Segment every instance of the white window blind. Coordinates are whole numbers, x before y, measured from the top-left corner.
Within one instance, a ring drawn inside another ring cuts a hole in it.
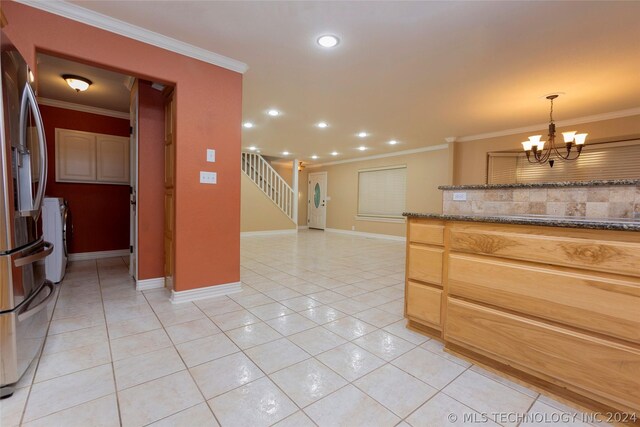
[[[386,168],[359,170],[359,176],[358,199],[358,216],[364,216],[387,217],[400,217],[405,210],[406,194],[406,165]]]
[[[597,144],[585,147],[580,157],[574,161],[563,161],[556,159],[553,169],[548,165],[530,164],[523,153],[489,153],[488,166],[488,183],[522,183],[618,179],[640,179],[640,140],[621,143]]]

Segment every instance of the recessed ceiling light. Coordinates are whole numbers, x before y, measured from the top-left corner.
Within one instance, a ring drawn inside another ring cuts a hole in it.
[[[338,154],[338,152],[335,152],[335,151],[330,154],[333,156],[337,156]]]
[[[286,156],[290,154],[288,151],[283,151],[282,154]]]
[[[315,160],[316,159],[318,159],[318,156],[316,155],[312,155],[311,158]]]
[[[247,148],[251,151],[256,151],[257,148],[255,146],[251,146]]]
[[[268,110],[267,114],[271,116],[279,116],[280,114],[281,113],[277,110],[275,109],[271,109],[269,110]]]
[[[358,150],[363,151],[364,151],[368,148],[364,146],[360,146],[359,148],[358,146]]]
[[[368,133],[363,131],[357,134],[358,137],[363,138],[364,138],[368,136]]]
[[[254,126],[253,123],[249,122],[245,122],[244,124],[243,122],[243,127],[246,128],[252,128]]]
[[[395,140],[391,140],[387,143],[391,145],[395,145],[399,142]]]
[[[329,125],[325,122],[322,121],[318,123],[315,125],[319,128],[327,128],[328,126]]]
[[[324,36],[321,36],[317,39],[317,43],[321,46],[325,48],[332,48],[338,45],[340,41],[338,37],[334,35],[322,35]]]

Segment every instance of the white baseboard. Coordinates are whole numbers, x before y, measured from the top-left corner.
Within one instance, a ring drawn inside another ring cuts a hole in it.
[[[297,227],[299,231],[300,230],[305,230],[309,228],[306,224],[305,226],[299,226]]]
[[[231,283],[210,286],[208,287],[176,292],[175,290],[172,290],[170,300],[174,304],[193,301],[208,298],[227,295],[239,292],[242,290],[240,281]]]
[[[297,234],[297,229],[294,228],[290,229],[270,230],[258,231],[240,232],[241,237],[264,236],[274,235],[291,234]]]
[[[130,252],[129,249],[123,249],[121,250],[101,251],[93,252],[73,253],[69,254],[69,261],[93,260],[97,259],[115,257],[122,257],[129,256]]]
[[[405,242],[406,238],[403,236],[398,236],[382,234],[364,232],[358,231],[346,230],[331,228],[326,228],[325,231],[334,233],[351,235],[356,236],[367,238],[372,238],[397,241]]]
[[[165,277],[158,277],[160,278],[145,279],[136,281],[136,290],[139,291],[162,288],[165,286]]]

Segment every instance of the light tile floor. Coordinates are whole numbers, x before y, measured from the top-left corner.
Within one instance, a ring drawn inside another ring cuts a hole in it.
[[[575,410],[444,352],[440,343],[406,329],[403,315],[404,243],[304,230],[296,236],[242,238],[241,261],[242,293],[173,306],[165,289],[136,292],[128,274],[127,259],[115,258],[71,263],[61,289],[42,356],[22,380],[14,397],[0,401],[2,427],[18,426],[270,426],[396,426],[518,425],[518,420],[485,419],[481,414],[533,414],[561,419]],[[546,423],[541,419],[521,425],[589,425],[581,422]]]

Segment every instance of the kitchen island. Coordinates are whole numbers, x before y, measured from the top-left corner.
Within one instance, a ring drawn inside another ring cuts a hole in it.
[[[447,350],[591,408],[640,413],[640,221],[632,218],[614,218],[559,217],[536,215],[465,215],[404,213],[407,218],[407,258],[405,300],[405,314],[409,326],[444,342]]]

